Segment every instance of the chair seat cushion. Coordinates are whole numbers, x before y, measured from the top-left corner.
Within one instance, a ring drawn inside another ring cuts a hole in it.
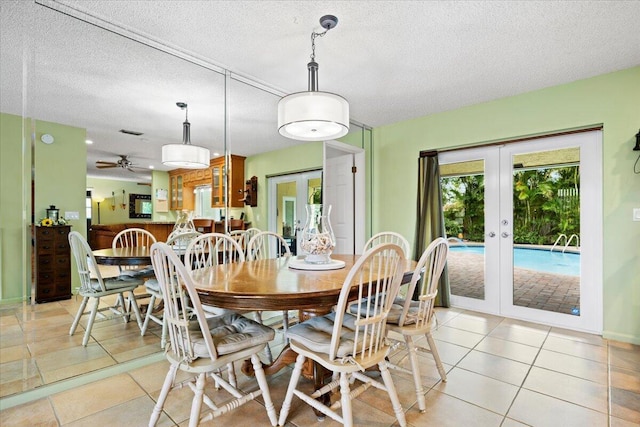
[[[400,317],[404,308],[405,300],[404,298],[397,297],[394,302],[391,308],[388,316],[387,323],[389,324],[398,325]],[[410,301],[410,306],[405,320],[403,325],[415,324],[415,316],[417,315],[420,302],[418,301]]]
[[[387,319],[387,324],[398,325],[400,317],[404,308],[405,299],[401,297],[397,297],[394,301],[389,312]],[[419,301],[410,301],[410,307],[405,320],[404,325],[407,325],[415,323],[415,318],[419,309]],[[350,313],[356,313],[357,309],[357,304],[352,304],[349,308]],[[364,311],[367,303],[366,299],[361,302],[361,306]]]
[[[149,293],[150,292],[160,293],[162,292],[160,286],[159,281],[158,283],[157,279],[153,278],[148,280],[144,282],[145,287]]]
[[[122,270],[120,274],[122,276],[128,276],[141,279],[144,278],[155,278],[155,273],[152,266],[146,266],[141,268],[136,269],[132,269]]]
[[[315,317],[311,318],[288,329],[287,336],[290,340],[298,342],[310,350],[317,353],[329,354],[335,319],[335,313],[331,313],[324,316]],[[342,335],[336,357],[341,358],[351,355],[353,351],[355,335],[355,316],[345,313],[343,321]],[[360,333],[358,346],[356,347],[358,352],[361,348],[362,344],[361,339],[362,335]]]
[[[215,317],[207,318],[207,324],[215,346],[219,355],[230,354],[248,348],[262,344],[266,344],[274,338],[275,334],[274,330],[267,326],[265,326],[234,312],[228,312]],[[209,357],[209,353],[197,321],[192,321],[190,327],[190,334],[195,356],[200,357]]]
[[[134,286],[138,286],[142,284],[142,280],[128,276],[121,276],[114,278],[107,278],[103,280],[106,290],[113,290],[121,288],[125,288]],[[90,284],[91,291],[96,292],[101,292],[102,290],[99,283],[97,279],[91,279]]]

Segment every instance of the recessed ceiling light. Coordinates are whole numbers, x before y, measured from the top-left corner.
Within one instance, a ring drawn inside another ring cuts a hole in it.
[[[218,157],[216,156],[220,156],[220,153],[216,152],[215,153],[214,151],[213,156]]]
[[[150,164],[149,169],[154,169],[154,167],[155,166],[151,165]]]
[[[93,142],[93,141],[88,139],[84,142],[87,142],[85,143],[89,145],[94,143]]]

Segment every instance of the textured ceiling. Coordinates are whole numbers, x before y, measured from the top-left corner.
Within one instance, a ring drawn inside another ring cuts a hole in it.
[[[349,100],[352,119],[370,126],[379,126],[640,65],[640,1],[481,2],[357,1],[318,2],[314,1],[68,1],[5,1],[1,2],[0,65],[2,111],[83,127],[95,143],[89,147],[88,175],[137,178],[125,170],[93,170],[95,160],[116,161],[118,154],[128,154],[136,164],[164,169],[160,163],[161,145],[181,140],[183,113],[174,103],[178,101],[188,102],[193,142],[219,152],[224,150],[224,75],[58,12],[56,8],[101,25],[104,21],[151,43],[158,42],[230,71],[232,76],[247,77],[271,89],[271,93],[231,79],[229,137],[231,151],[244,156],[297,144],[276,134],[277,95],[306,89],[306,66],[310,52],[310,33],[319,28],[318,17],[331,13],[339,18],[338,26],[316,42],[316,58],[320,66],[320,89],[341,94]],[[144,132],[140,138],[117,133],[122,128]],[[22,61],[29,65],[23,74]]]

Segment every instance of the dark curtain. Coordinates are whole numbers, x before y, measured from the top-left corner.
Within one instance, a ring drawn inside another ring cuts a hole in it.
[[[418,260],[429,244],[438,237],[446,237],[445,232],[439,169],[437,152],[421,152],[419,159],[416,228],[414,260]],[[450,290],[446,265],[438,287],[438,294],[435,302],[435,306],[450,307]],[[417,287],[412,299],[418,298],[419,287]]]

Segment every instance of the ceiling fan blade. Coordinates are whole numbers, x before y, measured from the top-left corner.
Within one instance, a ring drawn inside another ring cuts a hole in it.
[[[119,166],[116,164],[96,164],[96,168],[100,169],[107,168],[114,168]]]
[[[96,160],[96,164],[100,164],[113,165],[117,166],[117,163],[115,162],[111,162],[98,160],[97,162]]]
[[[131,172],[136,173],[143,173],[145,172],[144,168],[141,168],[133,166],[134,167],[127,167],[126,169]],[[132,168],[142,169],[144,170],[135,170]]]

